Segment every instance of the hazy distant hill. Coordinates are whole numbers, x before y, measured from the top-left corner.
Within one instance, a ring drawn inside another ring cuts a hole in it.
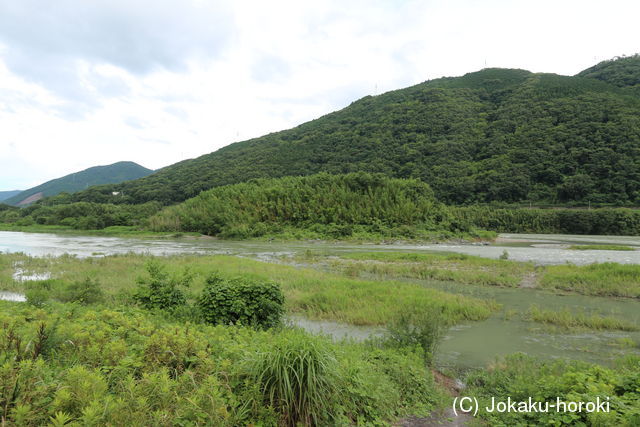
[[[55,179],[21,192],[6,199],[4,203],[15,205],[26,205],[34,202],[43,197],[53,196],[62,192],[73,193],[95,185],[120,183],[125,181],[144,177],[154,172],[133,162],[124,161],[109,165],[92,167],[82,171],[70,174],[60,178]]]
[[[169,205],[195,196],[203,190],[255,178],[313,174],[318,172],[345,173],[357,171],[380,172],[392,177],[417,178],[430,184],[439,200],[449,203],[470,203],[500,201],[607,203],[619,205],[640,204],[640,100],[637,83],[640,79],[640,56],[603,62],[572,77],[513,69],[487,69],[455,78],[441,78],[373,97],[367,96],[340,110],[292,129],[229,145],[213,153],[172,165],[146,178],[115,185],[97,187],[74,195],[75,200],[112,201],[111,192],[124,190],[125,195],[115,202],[136,203],[155,200]]]
[[[3,201],[16,195],[22,192],[22,190],[14,190],[12,191],[0,191],[0,201]]]

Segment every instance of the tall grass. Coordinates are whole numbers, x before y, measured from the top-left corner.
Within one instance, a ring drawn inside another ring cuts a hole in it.
[[[279,413],[282,425],[294,427],[300,424],[307,425],[329,425],[335,416],[331,411],[334,405],[333,396],[338,390],[338,364],[334,353],[324,340],[301,332],[284,335],[269,351],[258,353],[255,358],[250,360],[249,379],[260,387],[268,405],[272,406]]]
[[[401,348],[420,349],[426,364],[431,365],[437,348],[447,329],[447,324],[441,313],[436,309],[433,308],[424,310],[405,311],[399,314],[387,325],[386,332],[383,337],[383,344]]]
[[[633,251],[637,249],[629,246],[621,245],[572,245],[567,249],[574,250],[600,250],[623,251]]]
[[[640,330],[640,326],[636,324],[616,318],[603,316],[592,314],[590,315],[584,312],[573,313],[568,308],[560,311],[544,310],[534,305],[529,308],[528,317],[532,320],[536,322],[555,325],[566,329],[581,328],[600,330],[611,330],[634,331]]]
[[[640,297],[640,265],[609,263],[602,263],[583,266],[565,265],[547,266],[540,282],[541,287],[571,291],[587,295],[604,296]]]
[[[389,425],[401,416],[422,414],[433,409],[437,394],[431,374],[415,354],[348,342],[337,343],[290,329],[257,330],[238,326],[214,326],[176,322],[133,307],[92,307],[53,303],[39,310],[24,304],[0,301],[0,425],[51,425],[54,419],[69,425],[175,426],[202,426],[351,425]]]
[[[483,285],[510,287],[518,287],[524,275],[534,271],[533,263],[523,263],[511,261],[490,259],[462,254],[440,253],[420,253],[376,252],[369,253],[349,253],[340,255],[342,260],[333,261],[333,266],[351,275],[356,276],[362,273],[372,274],[384,277],[405,277],[429,280],[438,280]]]

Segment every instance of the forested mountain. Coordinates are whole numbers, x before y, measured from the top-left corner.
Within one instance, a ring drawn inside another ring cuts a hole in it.
[[[0,202],[5,200],[18,194],[22,191],[20,190],[14,190],[12,191],[0,191]]]
[[[4,203],[15,205],[26,205],[34,202],[44,197],[53,196],[63,192],[72,193],[82,190],[95,185],[117,183],[144,177],[154,172],[133,162],[124,161],[109,165],[92,167],[85,170],[67,175],[63,177],[48,181],[40,185],[21,192],[5,200]]]
[[[636,93],[640,93],[640,72],[638,72],[638,68],[640,60],[640,55],[638,54],[628,57],[617,58],[613,60],[604,61],[579,73],[577,76],[593,78],[612,84],[619,87],[626,87],[634,89]]]
[[[537,74],[515,69],[487,69],[455,78],[441,78],[403,89],[360,99],[348,107],[292,129],[233,144],[207,155],[175,164],[145,178],[120,184],[92,188],[76,194],[73,200],[124,203],[139,203],[154,200],[167,204],[180,202],[212,187],[241,182],[253,178],[313,174],[318,172],[345,173],[359,171],[383,173],[393,177],[420,179],[430,184],[439,200],[447,203],[466,204],[481,202],[520,202],[640,204],[640,97],[637,84],[640,79],[640,56],[605,61],[572,77],[552,74]],[[124,197],[112,198],[111,191],[124,191]]]

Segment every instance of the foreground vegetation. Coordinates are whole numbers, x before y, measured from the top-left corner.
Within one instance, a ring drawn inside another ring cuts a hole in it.
[[[25,290],[29,305],[0,301],[0,415],[8,425],[101,425],[109,423],[131,425],[297,425],[386,425],[406,416],[425,416],[446,399],[437,389],[428,367],[447,326],[461,321],[486,319],[498,306],[493,302],[444,293],[409,283],[366,279],[227,256],[190,256],[154,257],[132,254],[84,259],[74,257],[34,258],[19,254],[0,254],[0,289]],[[472,373],[466,380],[470,388],[463,393],[481,399],[532,396],[536,399],[588,400],[600,395],[613,397],[611,414],[479,414],[494,425],[584,422],[588,425],[634,425],[639,412],[636,380],[640,374],[640,360],[629,357],[624,367],[613,369],[579,362],[542,362],[515,355],[489,369]],[[388,276],[405,275],[409,265],[424,264],[443,271],[453,266],[472,275],[485,269],[493,274],[531,274],[532,265],[503,260],[490,260],[447,254],[370,252],[342,254],[343,262],[398,265]],[[364,343],[336,342],[279,326],[280,306],[289,314],[299,313],[311,318],[384,326],[387,334]],[[571,329],[637,330],[636,325],[610,318],[532,308],[528,314],[533,320]],[[24,274],[51,272],[52,279],[21,282],[11,279],[16,268]],[[309,252],[304,259],[310,262],[323,259]]]
[[[579,361],[541,361],[521,354],[517,354],[500,361],[488,369],[475,372],[467,378],[468,389],[464,394],[478,397],[480,409],[478,415],[492,425],[540,425],[615,426],[636,426],[640,424],[640,358],[632,355],[620,361],[615,368],[607,368]],[[515,402],[528,401],[531,397],[534,401],[555,404],[558,397],[565,402],[596,402],[598,398],[602,401],[609,402],[610,412],[564,411],[550,408],[548,412],[524,412],[510,411],[490,413],[483,408],[492,406],[491,401],[493,397],[497,401],[506,401],[510,398]]]
[[[426,415],[441,398],[419,352],[353,343],[335,343],[294,330],[258,330],[235,326],[210,326],[177,322],[130,307],[112,308],[51,303],[38,310],[22,304],[0,301],[0,417],[2,424],[33,426],[92,425],[209,425],[232,426],[249,424],[271,426],[279,425],[294,426],[298,423],[320,425],[385,424],[407,414]]]

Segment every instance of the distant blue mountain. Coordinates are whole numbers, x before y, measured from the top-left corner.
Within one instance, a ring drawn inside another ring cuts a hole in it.
[[[22,192],[22,190],[15,190],[11,191],[0,191],[0,202],[2,202]]]
[[[23,206],[34,202],[42,198],[56,195],[63,192],[72,193],[82,190],[94,185],[111,184],[115,184],[130,180],[144,177],[149,175],[155,171],[146,168],[136,163],[128,161],[124,161],[109,165],[92,167],[85,170],[67,175],[44,183],[35,187],[20,192],[5,199],[4,203],[17,206]]]

